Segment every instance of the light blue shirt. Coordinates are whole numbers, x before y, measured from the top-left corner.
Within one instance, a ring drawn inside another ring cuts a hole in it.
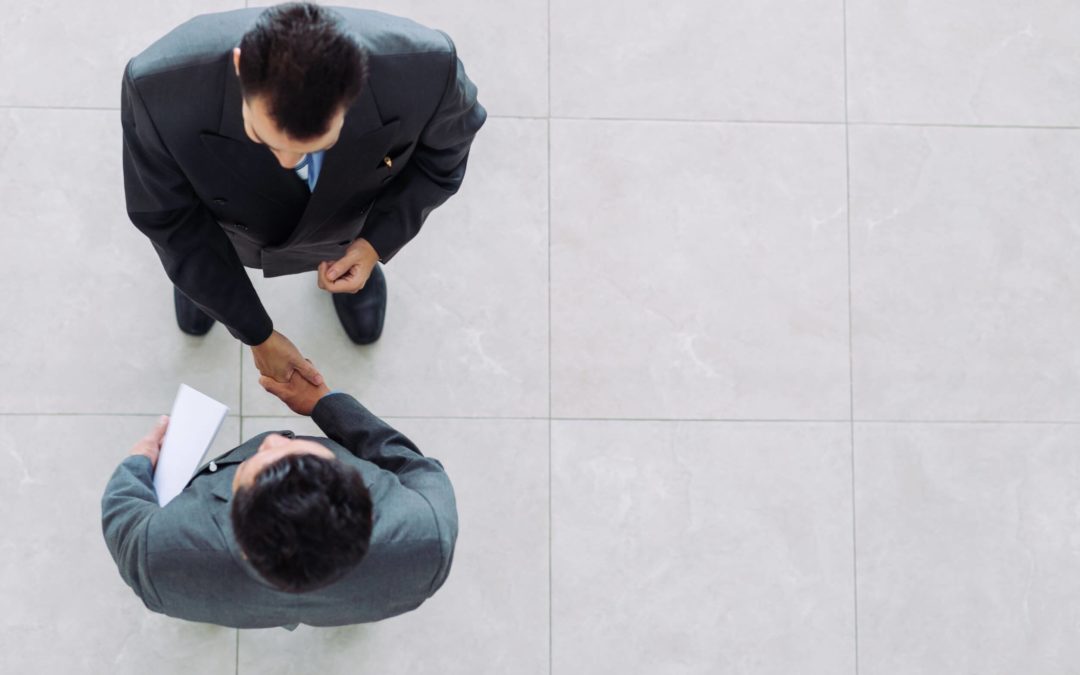
[[[310,192],[314,191],[321,169],[323,162],[325,151],[320,151],[313,153],[308,153],[294,169],[299,177],[306,181]]]

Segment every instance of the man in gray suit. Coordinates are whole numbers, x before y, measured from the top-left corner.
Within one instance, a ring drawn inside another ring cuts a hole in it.
[[[204,335],[217,319],[249,347],[260,373],[285,383],[295,371],[316,385],[321,381],[318,372],[285,336],[276,331],[243,267],[261,268],[266,278],[316,270],[318,286],[330,292],[344,330],[356,344],[372,343],[381,335],[387,290],[380,267],[417,234],[429,213],[456,193],[463,179],[472,140],[487,116],[448,36],[405,19],[370,11],[325,8],[304,3],[197,16],[170,32],[131,60],[124,73],[121,104],[125,193],[129,219],[152,243],[172,284],[178,324],[186,334]]]
[[[369,412],[351,396],[313,385],[298,377],[283,385],[263,376],[261,383],[299,414],[310,415],[329,438],[296,437],[290,432],[260,434],[201,468],[176,498],[159,508],[152,477],[168,421],[166,417],[123,460],[108,483],[101,504],[105,540],[123,578],[150,610],[183,619],[242,628],[306,625],[332,626],[375,621],[413,610],[439,589],[449,574],[458,528],[455,498],[449,479],[438,461],[423,456],[411,441]]]

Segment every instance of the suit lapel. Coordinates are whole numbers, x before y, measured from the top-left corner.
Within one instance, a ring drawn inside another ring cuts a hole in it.
[[[306,209],[293,235],[281,248],[287,248],[317,230],[340,209],[349,198],[356,196],[363,175],[378,168],[380,162],[392,143],[399,124],[397,120],[383,124],[370,86],[365,86],[360,95],[346,114],[345,122],[337,143],[326,152],[319,177]]]

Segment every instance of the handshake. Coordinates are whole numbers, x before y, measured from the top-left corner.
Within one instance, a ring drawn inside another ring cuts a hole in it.
[[[267,340],[251,348],[255,363],[261,374],[259,383],[268,392],[276,396],[294,412],[301,415],[309,416],[320,398],[330,392],[323,377],[311,362],[303,357],[297,348],[283,335],[275,330]]]

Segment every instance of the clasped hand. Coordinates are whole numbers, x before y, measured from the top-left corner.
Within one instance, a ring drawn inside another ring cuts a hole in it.
[[[363,238],[359,238],[349,245],[343,257],[336,261],[325,261],[320,264],[318,270],[318,287],[333,293],[355,293],[361,290],[365,285],[379,259],[378,254],[370,243]]]
[[[289,382],[295,373],[299,373],[300,377],[317,386],[323,384],[323,379],[320,373],[309,360],[305,359],[293,343],[280,333],[275,330],[267,340],[260,344],[252,347],[252,353],[256,367],[263,376],[271,378],[279,382]]]
[[[322,397],[331,391],[325,384],[314,385],[302,377],[294,376],[287,382],[283,383],[262,375],[259,380],[259,384],[268,392],[276,396],[294,412],[301,415],[310,416],[315,406]]]

